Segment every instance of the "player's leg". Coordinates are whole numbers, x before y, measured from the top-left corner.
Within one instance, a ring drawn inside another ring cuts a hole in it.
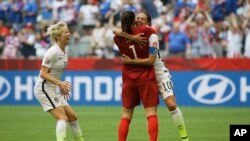
[[[146,117],[147,117],[148,132],[150,140],[151,141],[157,141],[158,137],[158,122],[157,111],[157,107],[155,106],[153,107],[151,107],[145,108]]]
[[[134,109],[135,108],[132,108],[128,109],[123,107],[122,110],[122,115],[121,119],[119,123],[118,130],[118,141],[126,141],[129,130],[129,126],[133,115]]]
[[[140,103],[140,98],[137,91],[137,85],[136,85],[132,83],[125,82],[123,83],[122,94],[122,116],[118,126],[118,141],[126,141],[129,130],[129,126],[132,118],[135,106],[139,105]]]
[[[159,92],[164,100],[166,106],[171,114],[173,120],[178,129],[179,133],[180,136],[183,141],[188,141],[188,137],[187,134],[183,117],[181,110],[178,107],[176,103],[176,100],[174,94],[173,88],[173,84],[170,76],[168,76],[158,82],[158,88]]]
[[[184,119],[181,111],[176,104],[176,101],[174,95],[170,95],[172,96],[169,96],[164,100],[167,107],[171,114],[173,120],[178,129],[180,137],[181,137],[182,141],[188,141],[188,136],[186,131]]]
[[[157,92],[157,85],[155,79],[153,79],[149,81],[145,81],[143,84],[142,82],[138,88],[140,91],[140,97],[144,107],[147,119],[148,127],[148,132],[150,140],[151,141],[157,141],[158,137],[158,123],[157,110],[157,106],[159,103],[159,96]]]
[[[42,106],[44,110],[44,111],[48,112],[55,118],[57,122],[56,127],[56,133],[57,141],[65,141],[66,139],[66,128],[68,119],[66,115],[61,102],[60,103],[60,99],[56,93],[56,92],[50,89],[40,90],[42,89],[36,88],[35,87],[34,91],[36,99],[39,101]]]
[[[76,113],[73,110],[69,105],[65,105],[67,106],[64,106],[64,109],[66,114],[68,118],[68,120],[73,136],[75,141],[84,141],[84,140],[81,128],[80,127],[78,122]]]
[[[56,127],[56,133],[57,141],[65,141],[66,139],[66,128],[68,119],[66,115],[62,106],[60,107],[56,107],[55,109],[49,110],[49,113],[55,118],[57,122]]]

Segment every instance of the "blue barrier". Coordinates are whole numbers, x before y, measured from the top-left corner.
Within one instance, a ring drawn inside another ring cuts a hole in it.
[[[250,94],[250,79],[249,81],[250,72],[220,72],[198,71],[175,71],[171,73],[174,85],[174,88],[178,105],[189,106],[250,106],[250,97],[247,95]],[[67,71],[63,74],[63,78],[71,82],[73,89],[69,103],[73,105],[96,105],[121,106],[121,87],[122,81],[121,76],[121,72],[117,71]],[[33,93],[33,88],[39,73],[38,71],[0,71],[0,105],[34,105],[38,104]]]

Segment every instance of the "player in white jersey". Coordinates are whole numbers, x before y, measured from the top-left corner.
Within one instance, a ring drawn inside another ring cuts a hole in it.
[[[173,87],[173,85],[169,71],[165,65],[165,63],[163,62],[159,52],[159,46],[158,37],[156,36],[151,36],[154,38],[149,38],[149,42],[150,46],[152,46],[157,47],[158,51],[154,64],[154,68],[158,85],[158,90],[172,116],[174,122],[178,128],[180,136],[182,141],[188,141],[188,138],[182,113],[180,109],[178,108],[174,94]],[[151,19],[150,15],[146,12],[140,12],[136,17],[136,22],[137,26],[147,25],[151,25]],[[145,38],[140,35],[134,36],[122,32],[118,32],[117,30],[114,30],[115,33],[126,38],[142,44],[145,43]],[[121,58],[123,63],[128,64],[144,64],[148,59],[149,58],[143,59],[130,59],[128,56],[124,55]]]
[[[43,58],[40,72],[39,77],[34,87],[35,98],[39,101],[45,111],[50,113],[57,121],[56,128],[56,135],[57,141],[66,141],[66,129],[67,123],[69,123],[72,133],[74,137],[75,141],[84,141],[81,129],[77,120],[76,114],[70,106],[67,101],[69,97],[69,93],[71,90],[71,86],[69,82],[60,80],[62,74],[68,65],[68,57],[67,53],[66,46],[69,42],[70,38],[70,33],[68,29],[67,24],[62,22],[59,22],[51,26],[47,30],[47,34],[55,41],[55,45],[51,46],[46,52]]]

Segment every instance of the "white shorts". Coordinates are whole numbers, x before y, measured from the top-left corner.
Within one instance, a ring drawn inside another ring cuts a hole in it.
[[[174,95],[173,84],[171,78],[171,76],[169,75],[159,80],[157,80],[158,89],[159,93],[164,100],[169,96]]]
[[[67,101],[64,99],[62,95],[58,94],[57,94],[55,90],[49,89],[42,90],[34,89],[35,96],[38,101],[39,101],[43,108],[46,113],[49,110],[57,108],[55,107],[65,106],[69,105]]]

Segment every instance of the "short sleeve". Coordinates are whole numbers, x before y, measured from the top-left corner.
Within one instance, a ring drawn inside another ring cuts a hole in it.
[[[54,57],[55,59],[54,54],[54,53],[49,50],[45,53],[45,54],[42,61],[42,66],[44,66],[48,68],[51,68],[54,61]]]
[[[159,43],[158,38],[156,34],[151,34],[149,38],[149,47],[153,47],[154,48],[159,49]]]

